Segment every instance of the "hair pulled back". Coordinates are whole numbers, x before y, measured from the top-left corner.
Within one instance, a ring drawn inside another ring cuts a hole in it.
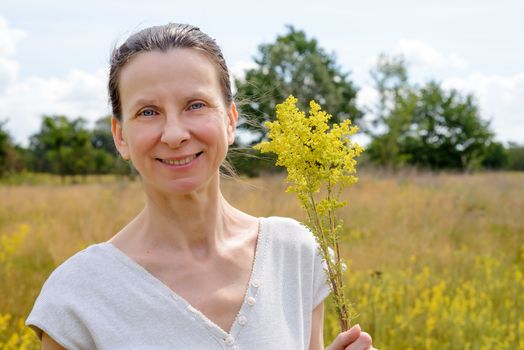
[[[228,106],[233,100],[229,72],[225,60],[221,51],[215,40],[210,37],[195,26],[184,24],[170,23],[165,25],[146,28],[132,35],[120,46],[113,50],[110,61],[110,69],[108,87],[113,116],[121,122],[122,116],[121,99],[119,91],[119,85],[120,73],[123,67],[135,56],[141,53],[146,52],[157,51],[166,52],[171,49],[183,48],[187,48],[199,50],[208,56],[211,61],[216,65],[224,101]]]

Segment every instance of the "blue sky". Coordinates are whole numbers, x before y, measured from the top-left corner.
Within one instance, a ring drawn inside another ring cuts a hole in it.
[[[105,88],[108,57],[113,45],[138,29],[169,22],[184,22],[196,25],[216,39],[222,47],[232,72],[237,75],[250,66],[259,44],[271,42],[291,24],[317,39],[322,47],[335,54],[342,69],[351,72],[350,76],[360,88],[358,101],[361,106],[371,106],[377,97],[368,73],[379,53],[404,54],[410,63],[410,75],[415,82],[422,83],[432,78],[441,82],[444,86],[475,94],[481,107],[482,117],[491,120],[498,141],[524,143],[524,46],[521,41],[524,30],[524,2],[516,0],[507,1],[465,0],[417,1],[413,0],[323,1],[274,1],[121,1],[2,0],[0,4],[0,121],[7,119],[7,128],[18,143],[26,144],[29,136],[39,130],[41,115],[59,113],[73,117],[82,116],[91,121],[109,113]]]

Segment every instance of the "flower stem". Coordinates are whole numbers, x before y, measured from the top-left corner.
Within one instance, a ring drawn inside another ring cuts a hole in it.
[[[327,240],[321,220],[319,218],[317,206],[313,193],[309,191],[309,195],[314,221],[312,222],[317,229],[318,235],[320,239],[319,245],[326,262],[326,264],[328,271],[328,275],[334,296],[335,302],[335,306],[339,319],[340,326],[342,331],[347,330],[349,325],[348,322],[349,319],[345,296],[343,288],[342,271],[338,245],[338,240],[335,240],[335,245],[336,249],[335,254],[335,262],[332,261],[328,247]],[[307,215],[311,218],[309,211]],[[331,233],[333,234],[333,229]]]

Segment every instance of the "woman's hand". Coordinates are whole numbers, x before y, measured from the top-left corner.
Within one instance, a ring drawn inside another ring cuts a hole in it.
[[[335,339],[331,345],[326,348],[326,350],[369,350],[374,349],[372,346],[372,340],[369,334],[361,331],[361,327],[357,324],[348,330],[339,334]]]

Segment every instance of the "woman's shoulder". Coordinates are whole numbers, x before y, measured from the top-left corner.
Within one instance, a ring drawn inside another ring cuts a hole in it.
[[[315,245],[316,242],[314,236],[308,227],[295,219],[287,217],[272,216],[264,219],[266,222],[266,229],[271,236],[271,239],[281,243],[285,243],[311,247]]]
[[[98,244],[93,244],[79,251],[67,259],[54,269],[54,270],[49,276],[44,285],[44,288],[61,288],[66,285],[70,289],[76,287],[82,288],[85,284],[90,283],[91,277],[100,275],[100,272],[107,268],[107,261],[104,252],[104,245],[108,243],[96,243]]]
[[[98,304],[101,300],[99,290],[105,274],[103,265],[108,262],[103,251],[103,244],[98,243],[90,246],[74,254],[58,266],[48,277],[35,301],[32,309],[26,320],[26,325],[32,328],[41,339],[44,330],[54,339],[59,341],[67,348],[79,348],[78,344],[84,344],[81,348],[94,348],[86,328],[82,323],[83,316],[98,308]]]
[[[264,217],[263,220],[270,224],[274,229],[279,228],[295,230],[302,230],[307,228],[301,223],[295,219],[290,217],[272,216],[268,217]]]

